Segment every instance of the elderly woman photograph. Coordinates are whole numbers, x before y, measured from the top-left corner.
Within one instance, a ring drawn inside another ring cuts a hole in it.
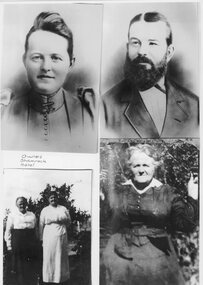
[[[33,212],[27,211],[27,201],[25,197],[18,197],[16,200],[16,209],[9,214],[7,221],[5,235],[5,239],[8,251],[11,252],[12,261],[12,272],[15,276],[16,273],[15,281],[17,285],[25,285],[29,284],[32,285],[36,285],[37,279],[37,253],[36,225],[36,218]]]
[[[22,94],[16,94],[10,87],[2,91],[1,101],[2,105],[2,149],[9,150],[30,150],[49,151],[72,152],[96,152],[97,146],[96,98],[95,93],[90,85],[84,86],[85,74],[78,74],[79,80],[71,74],[69,82],[70,88],[67,84],[67,79],[75,64],[73,33],[62,17],[58,12],[45,10],[37,15],[32,26],[26,36],[24,46],[23,62],[30,88],[25,93],[21,87]],[[15,82],[14,87],[21,85],[26,85],[22,78],[19,82]],[[23,10],[30,14],[29,5]],[[66,84],[68,91],[63,88]]]
[[[130,146],[126,149],[125,162],[129,175],[129,179],[125,178],[118,189],[115,189],[114,202],[114,208],[110,225],[112,232],[101,257],[101,285],[136,285],[134,284],[151,285],[182,285],[186,284],[179,266],[173,244],[169,236],[170,231],[192,232],[196,228],[198,215],[198,183],[197,178],[191,172],[188,184],[188,193],[183,197],[179,194],[175,188],[163,183],[155,178],[156,171],[161,162],[156,148],[149,144],[144,143]]]
[[[69,212],[65,207],[58,204],[58,197],[56,191],[52,190],[49,194],[49,206],[45,207],[42,211],[41,210],[39,227],[40,233],[40,239],[42,240],[43,252],[43,268],[42,272],[43,282],[46,284],[67,284],[70,277],[69,263],[68,248],[68,243],[67,228],[71,221],[70,217]]]

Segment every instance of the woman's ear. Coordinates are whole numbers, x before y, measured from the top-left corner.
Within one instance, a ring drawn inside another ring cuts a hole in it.
[[[174,52],[175,50],[173,45],[171,44],[170,44],[167,49],[167,63],[170,61],[174,54]]]
[[[76,58],[75,60],[75,57],[71,57],[73,58],[71,59],[69,68],[72,68],[74,66]]]

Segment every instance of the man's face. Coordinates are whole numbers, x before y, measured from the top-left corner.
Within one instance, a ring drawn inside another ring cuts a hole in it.
[[[143,185],[147,186],[151,181],[154,175],[155,169],[154,159],[151,157],[150,157],[144,153],[140,152],[140,153],[133,154],[130,160],[130,168],[132,172],[133,176],[133,180],[139,185]]]
[[[167,36],[168,30],[165,23],[160,21],[158,22],[148,22],[140,21],[132,24],[129,30],[129,41],[127,47],[127,54],[125,70],[127,77],[131,77],[138,87],[138,89],[143,90],[150,88],[158,82],[164,75],[166,71],[168,61],[169,61],[172,55],[173,50],[172,46],[167,46],[166,38]]]
[[[30,35],[28,45],[28,49],[26,53],[23,58],[25,67],[27,72],[28,79],[32,88],[37,92],[43,94],[48,95],[52,94],[57,91],[61,88],[64,82],[70,66],[70,61],[69,56],[67,50],[68,46],[68,42],[66,39],[59,35],[46,31],[39,30],[35,32]]]

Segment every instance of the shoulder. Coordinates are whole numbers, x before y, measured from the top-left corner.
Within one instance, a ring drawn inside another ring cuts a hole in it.
[[[45,206],[47,207],[44,207],[41,211],[40,215],[44,215],[46,212],[50,210],[50,206]]]
[[[94,91],[93,88],[89,87],[80,87],[74,92],[68,91],[64,89],[63,90],[65,98],[65,100],[67,100],[71,103],[77,105],[93,105],[95,104],[96,96]]]
[[[36,217],[34,213],[30,211],[27,211],[27,215],[35,219]]]
[[[86,87],[80,87],[74,92],[67,91],[63,89],[65,101],[66,101],[67,107],[71,107],[75,114],[78,112],[82,112],[84,115],[84,112],[88,114],[92,119],[94,118],[96,114],[97,104],[96,95],[93,89],[94,88]]]
[[[130,83],[126,80],[125,79],[115,85],[110,89],[102,96],[103,102],[107,102],[107,103],[112,101],[113,102],[118,102],[122,101],[123,98],[130,92],[131,92],[132,87]]]
[[[174,90],[179,93],[177,94],[181,96],[183,96],[181,97],[185,100],[191,100],[189,101],[196,103],[194,102],[198,103],[199,101],[199,97],[195,94],[186,88],[182,86],[175,81],[171,79],[167,79],[166,85],[167,83],[167,88],[169,88]]]
[[[7,94],[5,98],[4,97],[3,101],[1,97],[1,106],[4,113],[12,114],[15,115],[19,115],[21,112],[26,110],[28,105],[28,96],[27,94],[19,95],[15,95],[12,91],[9,91],[13,93],[9,94]]]
[[[66,207],[61,205],[59,205],[56,207],[62,211],[66,211],[64,212],[68,211]]]

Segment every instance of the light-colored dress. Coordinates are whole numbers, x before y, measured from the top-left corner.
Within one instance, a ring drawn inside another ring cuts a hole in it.
[[[63,282],[69,279],[70,275],[69,267],[68,248],[68,243],[67,232],[66,228],[70,222],[70,218],[69,211],[63,206],[59,205],[56,207],[49,205],[42,210],[40,217],[40,237],[43,242],[43,282],[49,282],[58,283]]]

